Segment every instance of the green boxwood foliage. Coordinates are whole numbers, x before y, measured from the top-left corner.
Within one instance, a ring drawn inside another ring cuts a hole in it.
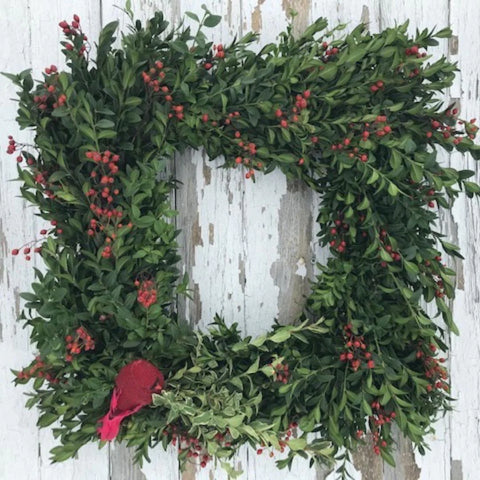
[[[343,37],[320,18],[295,39],[289,29],[257,53],[249,49],[256,36],[251,33],[226,45],[212,45],[202,27],[214,27],[221,19],[206,10],[203,18],[187,14],[201,25],[196,34],[183,25],[170,31],[161,11],[143,26],[138,20],[122,38],[120,47],[113,47],[117,23],[108,24],[101,33],[93,60],[77,16],[72,23],[62,22],[67,71],[48,66],[41,80],[34,82],[29,71],[9,76],[19,87],[18,124],[35,132],[34,146],[23,146],[10,139],[9,152],[19,151],[18,170],[22,194],[51,225],[37,250],[46,264],[45,274],[37,270],[21,318],[28,326],[39,357],[15,375],[17,384],[35,380],[28,406],[40,409],[39,427],[51,425],[60,445],[51,451],[54,462],[72,457],[84,443],[97,440],[97,422],[106,412],[117,371],[130,361],[143,357],[156,365],[167,377],[166,389],[153,397],[153,405],[124,420],[119,439],[136,448],[138,461],[158,444],[178,446],[180,463],[218,459],[234,475],[227,461],[245,443],[279,456],[278,467],[290,466],[295,455],[326,463],[348,457],[369,430],[375,452],[392,464],[391,424],[395,423],[423,454],[434,419],[450,407],[449,382],[438,351],[446,352],[449,332],[458,332],[445,299],[454,297],[453,272],[443,264],[439,247],[448,255],[461,256],[435,227],[439,207],[449,209],[462,189],[470,197],[479,193],[479,186],[466,180],[474,173],[442,166],[437,159],[438,148],[469,153],[478,160],[480,149],[473,141],[477,130],[474,121],[458,120],[456,108],[443,106],[438,96],[452,83],[457,68],[443,57],[434,61],[427,52],[439,39],[451,36],[449,30],[419,32],[412,39],[405,24],[372,35],[361,25]],[[217,317],[208,333],[192,330],[188,318],[177,318],[175,295],[188,293],[188,279],[180,279],[171,192],[177,186],[167,167],[176,152],[203,147],[211,159],[223,155],[225,168],[243,168],[248,182],[277,168],[321,194],[319,243],[330,248],[331,256],[312,285],[303,315],[259,338],[243,338],[236,325]],[[442,318],[434,322],[421,305],[434,301]],[[337,472],[346,476],[344,463]]]

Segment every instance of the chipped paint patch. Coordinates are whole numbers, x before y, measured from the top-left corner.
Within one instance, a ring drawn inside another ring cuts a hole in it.
[[[358,447],[356,451],[352,454],[354,467],[361,472],[361,480],[378,480],[383,478],[383,462],[381,458],[373,454],[371,446],[372,442],[372,436],[370,434],[366,436],[365,444]],[[413,480],[408,477],[409,480]]]
[[[288,18],[292,17],[292,12],[295,12],[296,14],[292,21],[294,34],[297,35],[301,34],[308,26],[309,22],[311,7],[311,0],[282,0],[282,8]]]
[[[203,246],[202,234],[202,230],[199,221],[199,214],[197,210],[197,212],[195,222],[193,223],[191,232],[192,234],[192,243],[194,247],[197,246]],[[193,250],[193,264],[195,264],[195,250]]]
[[[245,292],[246,279],[245,268],[245,262],[243,258],[239,255],[238,260],[239,281],[239,283],[244,294]]]
[[[186,469],[182,474],[181,480],[195,480],[196,476],[196,468],[194,464],[192,463],[187,463]]]
[[[299,317],[304,308],[305,297],[309,291],[310,285],[308,280],[313,274],[312,266],[306,262],[304,258],[310,258],[313,253],[311,249],[313,218],[311,208],[313,201],[312,192],[302,183],[298,181],[287,181],[287,192],[281,197],[278,230],[278,259],[271,265],[270,274],[274,280],[274,284],[279,288],[278,302],[279,322],[285,324]]]
[[[212,245],[214,244],[214,225],[213,223],[209,223],[209,244]]]
[[[457,55],[458,53],[459,41],[458,36],[454,35],[448,40],[448,50],[450,55]]]
[[[416,463],[412,445],[409,439],[406,438],[400,431],[398,427],[394,426],[392,430],[392,434],[395,447],[395,456],[396,467],[394,468],[388,465],[385,465],[384,470],[384,480],[393,480],[399,478],[411,480],[417,480],[420,478],[421,470]],[[375,456],[371,451],[370,452],[370,456]]]
[[[202,316],[202,301],[201,303],[199,284],[194,282],[192,292],[192,300],[189,305],[188,316],[187,320],[191,323],[196,324],[201,320]]]
[[[369,9],[367,5],[363,5],[362,10],[360,21],[368,27],[370,23],[370,14]]]
[[[251,16],[251,20],[252,30],[258,33],[260,33],[262,28],[262,20],[261,5],[266,1],[264,0],[259,0],[258,3],[254,9]]]
[[[205,183],[205,185],[210,185],[211,181],[211,167],[209,166],[208,165],[206,160],[204,160],[203,165],[203,175]]]
[[[460,460],[452,460],[451,469],[451,480],[463,480],[463,472],[462,461]]]

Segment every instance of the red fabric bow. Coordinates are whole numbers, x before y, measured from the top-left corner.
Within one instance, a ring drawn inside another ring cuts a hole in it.
[[[119,372],[116,378],[109,411],[100,421],[102,425],[98,428],[98,432],[102,441],[109,441],[114,439],[118,434],[121,422],[124,418],[135,413],[143,407],[152,403],[152,393],[158,393],[162,390],[164,383],[164,376],[154,365],[145,360],[135,360],[122,368]]]

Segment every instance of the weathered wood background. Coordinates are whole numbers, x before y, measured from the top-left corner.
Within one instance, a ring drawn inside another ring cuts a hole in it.
[[[176,160],[176,175],[183,183],[174,199],[180,212],[177,222],[184,233],[180,239],[185,269],[190,275],[193,300],[178,306],[197,325],[206,325],[216,312],[240,324],[246,333],[257,334],[267,329],[275,316],[284,323],[302,309],[302,304],[315,263],[325,255],[315,243],[315,223],[317,199],[298,183],[290,183],[278,172],[259,178],[256,184],[245,180],[241,172],[215,169],[220,162],[207,162],[201,152],[194,152]],[[2,153],[0,165],[0,461],[0,480],[83,479],[114,480],[210,480],[227,478],[223,472],[207,469],[179,474],[173,452],[154,451],[151,463],[141,469],[133,465],[128,451],[118,444],[100,450],[94,445],[83,448],[77,460],[55,465],[49,465],[48,450],[55,444],[49,431],[38,431],[35,425],[37,412],[24,410],[24,390],[12,386],[10,369],[29,363],[32,354],[27,332],[15,321],[20,308],[19,292],[27,290],[32,278],[32,265],[9,255],[10,250],[33,238],[44,225],[18,196],[18,184],[9,182],[16,174],[14,160]],[[372,480],[476,480],[480,478],[480,351],[479,346],[480,289],[477,257],[480,250],[480,206],[478,200],[470,201],[460,198],[452,214],[442,215],[442,230],[462,248],[466,260],[457,266],[457,297],[452,307],[462,335],[451,339],[452,351],[450,362],[453,394],[458,399],[455,410],[438,423],[437,434],[430,439],[431,451],[424,457],[414,454],[409,444],[398,439],[397,468],[384,467],[367,447],[356,455],[352,474],[355,479]],[[373,32],[409,19],[411,29],[451,25],[456,36],[449,42],[443,41],[435,52],[458,62],[461,72],[454,87],[447,93],[449,99],[457,101],[463,116],[469,118],[480,114],[479,80],[480,24],[480,1],[467,0],[203,0],[212,11],[222,15],[223,22],[210,33],[215,41],[226,41],[249,30],[261,33],[261,43],[274,40],[279,31],[285,27],[291,8],[299,12],[293,22],[298,33],[317,17],[326,16],[332,24],[347,23],[349,30],[362,20]],[[0,71],[14,72],[30,67],[38,74],[47,64],[62,64],[58,43],[61,37],[57,22],[78,13],[90,38],[96,38],[102,25],[116,18],[125,26],[127,18],[115,5],[123,6],[123,0],[0,0]],[[244,449],[235,461],[245,472],[241,479],[325,480],[333,478],[328,471],[309,470],[306,462],[298,461],[291,472],[275,471],[272,461]],[[173,23],[178,23],[185,10],[201,12],[201,0],[132,0],[136,16],[145,19],[160,8]],[[29,132],[19,132],[15,122],[14,90],[5,78],[0,78],[0,135],[3,153],[8,134],[28,141]],[[444,155],[444,162],[466,169],[480,170],[471,159]]]

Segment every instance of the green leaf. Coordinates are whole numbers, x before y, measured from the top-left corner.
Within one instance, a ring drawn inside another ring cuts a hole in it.
[[[283,329],[279,329],[276,333],[268,338],[268,340],[273,342],[276,343],[282,343],[284,342],[291,337],[291,332],[284,328]]]
[[[115,125],[116,124],[112,121],[107,119],[102,119],[96,123],[96,127],[100,128],[101,129],[110,129],[114,127]]]
[[[399,191],[398,187],[393,183],[391,182],[389,182],[388,191],[389,194],[394,197],[398,195]]]
[[[302,438],[295,438],[297,439],[292,439],[287,442],[288,445],[291,450],[294,451],[304,450],[306,448],[307,444],[307,443],[306,439]]]
[[[203,24],[207,27],[214,27],[219,24],[222,18],[221,16],[217,15],[208,15],[205,20]]]
[[[198,23],[200,23],[200,19],[199,18],[195,13],[188,11],[186,11],[185,14],[188,17],[194,20]]]

